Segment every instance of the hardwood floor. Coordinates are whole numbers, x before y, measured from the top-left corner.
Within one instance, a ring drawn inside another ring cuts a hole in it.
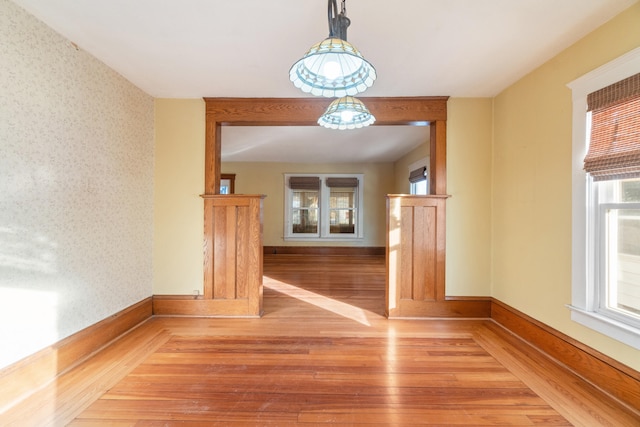
[[[264,316],[260,319],[209,319],[154,317],[38,393],[33,398],[0,417],[0,425],[143,426],[179,425],[184,426],[311,426],[324,424],[374,426],[452,426],[456,425],[563,426],[640,426],[639,414],[616,403],[489,320],[388,320],[383,317],[384,289],[384,257],[266,255],[264,261]]]

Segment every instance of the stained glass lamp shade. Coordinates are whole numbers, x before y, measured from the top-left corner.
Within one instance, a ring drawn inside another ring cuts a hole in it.
[[[322,116],[318,120],[318,124],[326,128],[343,130],[346,129],[355,129],[364,127],[370,125],[375,122],[375,118],[360,100],[351,96],[346,96],[337,99],[332,102]]]
[[[290,68],[290,79],[294,85],[306,93],[310,93],[315,96],[334,97],[352,96],[364,91],[373,84],[376,78],[375,68],[366,60],[354,46],[345,40],[335,37],[329,37],[311,47],[305,55]]]

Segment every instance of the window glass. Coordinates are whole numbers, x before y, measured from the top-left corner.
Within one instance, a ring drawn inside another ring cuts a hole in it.
[[[335,234],[355,234],[356,217],[355,200],[356,188],[344,188],[330,187],[330,194],[329,202],[330,210],[329,217],[330,229],[330,233]]]
[[[318,191],[300,190],[292,190],[292,222],[293,228],[292,232],[295,234],[307,234],[311,233],[316,234],[319,232],[318,227]]]
[[[603,311],[612,310],[624,315],[640,318],[640,179],[633,180],[616,180],[597,183],[598,189],[598,194],[602,194],[601,208],[603,225],[601,238],[603,243],[599,248],[599,262],[603,270],[598,285],[602,296],[599,306]]]
[[[410,194],[419,195],[427,195],[428,193],[428,188],[427,181],[425,178],[424,180],[413,183],[411,183]]]

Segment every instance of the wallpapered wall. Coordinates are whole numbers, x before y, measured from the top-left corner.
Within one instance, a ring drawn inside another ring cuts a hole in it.
[[[106,66],[7,0],[0,0],[0,340],[0,368],[78,331],[151,295],[152,285],[154,100]]]

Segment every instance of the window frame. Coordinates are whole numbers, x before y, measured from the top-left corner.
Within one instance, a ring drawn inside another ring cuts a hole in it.
[[[572,320],[640,350],[640,328],[634,326],[632,322],[621,321],[620,317],[600,308],[601,296],[597,278],[603,274],[599,258],[599,245],[603,243],[598,199],[597,186],[593,180],[583,169],[583,162],[588,150],[589,114],[586,110],[588,94],[636,74],[640,71],[640,48],[636,48],[624,55],[588,73],[567,85],[572,90],[573,110],[572,126],[573,130],[572,149],[572,288],[570,309]]]
[[[364,239],[364,174],[360,173],[286,173],[284,176],[284,234],[283,239],[286,241],[355,241]],[[311,234],[307,233],[293,233],[292,223],[293,207],[293,191],[289,186],[289,177],[306,177],[320,177],[320,185],[318,197],[318,223],[319,221],[318,233]],[[330,216],[331,210],[329,202],[331,189],[326,183],[327,178],[358,178],[358,184],[354,201],[356,214],[356,220],[355,229],[353,234],[342,233],[330,233]]]

